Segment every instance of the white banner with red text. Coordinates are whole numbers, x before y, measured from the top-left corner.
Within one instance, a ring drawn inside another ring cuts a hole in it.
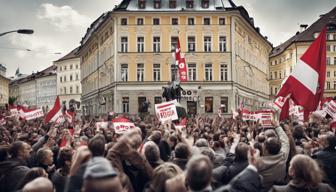
[[[178,119],[177,110],[176,112],[176,107],[175,103],[177,103],[177,101],[175,100],[171,101],[158,104],[155,104],[155,111],[158,118],[162,123],[171,121],[176,120]]]

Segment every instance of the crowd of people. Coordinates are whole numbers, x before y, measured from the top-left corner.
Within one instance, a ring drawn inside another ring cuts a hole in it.
[[[59,124],[50,123],[46,124],[40,119],[26,121],[10,115],[8,111],[3,110],[0,114],[5,119],[0,126],[0,192],[20,191],[25,192],[81,192],[185,192],[189,191],[198,192],[263,192],[267,191],[276,192],[288,191],[293,192],[309,191],[330,192],[335,191],[336,183],[336,136],[330,119],[312,115],[309,121],[302,123],[291,120],[279,122],[274,120],[271,128],[264,128],[257,122],[245,122],[239,116],[232,118],[217,115],[213,116],[200,115],[188,118],[185,127],[177,126],[172,122],[162,123],[154,116],[122,115],[134,122],[136,128],[121,134],[116,134],[111,126],[105,129],[100,129],[95,126],[95,121],[109,121],[107,116],[94,119],[71,122],[66,122]]]

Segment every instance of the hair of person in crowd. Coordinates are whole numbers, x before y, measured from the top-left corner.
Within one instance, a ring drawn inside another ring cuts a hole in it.
[[[62,173],[62,174],[67,175],[69,173],[71,165],[72,160],[73,152],[72,148],[68,147],[64,147],[60,149],[57,159],[58,166],[61,167]]]
[[[12,144],[9,149],[9,153],[11,156],[11,158],[24,160],[25,161],[29,159],[30,155],[30,154],[32,150],[31,146],[25,142],[21,141],[17,141],[13,143]]]
[[[160,160],[160,152],[158,147],[156,143],[152,141],[149,141],[145,143],[144,148],[144,154],[147,160],[147,161],[151,163],[156,162]]]
[[[207,140],[203,138],[201,138],[197,140],[195,144],[196,147],[209,147],[209,144]]]
[[[162,164],[154,169],[153,178],[150,183],[149,186],[148,192],[163,192],[165,188],[165,182],[169,179],[174,177],[182,173],[182,170],[176,165],[172,163],[167,162],[163,164]]]
[[[80,145],[88,145],[89,140],[87,136],[84,135],[80,137],[79,140]]]
[[[44,147],[42,148],[37,151],[36,158],[38,163],[41,164],[48,165],[48,166],[53,164],[53,153],[51,149],[47,147]]]
[[[39,167],[34,167],[30,169],[26,174],[19,185],[18,184],[18,189],[21,189],[28,183],[39,177],[43,177],[48,178],[48,175],[44,169]]]
[[[290,163],[288,174],[293,178],[293,182],[298,185],[309,187],[314,187],[318,185],[322,180],[322,172],[316,161],[314,160],[310,157],[306,155],[299,154],[295,156],[294,156]]]
[[[48,179],[43,177],[39,177],[35,179],[28,183],[23,187],[22,192],[53,192],[53,186],[52,182]]]
[[[276,137],[267,137],[266,141],[265,141],[263,154],[264,154],[267,155],[265,154],[275,155],[279,153],[281,148],[281,144],[278,138]]]
[[[196,155],[190,159],[187,165],[186,185],[188,186],[189,190],[196,191],[200,191],[210,186],[210,184],[212,176],[212,171],[213,167],[211,162],[209,158],[207,156],[201,155]]]
[[[189,159],[191,155],[191,152],[188,145],[184,143],[181,142],[177,144],[175,148],[175,156],[176,158],[185,159]]]
[[[239,143],[238,144],[235,149],[235,161],[240,162],[249,160],[248,159],[248,157],[249,145],[245,144],[247,143],[241,142]]]
[[[88,147],[91,152],[93,157],[100,156],[104,156],[105,152],[105,147],[106,141],[104,136],[100,134],[98,134],[89,140]]]
[[[176,136],[175,135],[171,135],[168,137],[168,141],[167,141],[169,145],[171,148],[175,148],[175,147],[178,142],[178,140]]]
[[[159,145],[161,138],[161,132],[159,131],[153,131],[151,135],[148,139],[152,141],[157,145]]]

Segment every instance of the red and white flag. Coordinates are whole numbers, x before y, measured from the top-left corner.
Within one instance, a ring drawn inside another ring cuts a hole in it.
[[[75,120],[75,112],[73,112],[69,110],[65,110],[65,114],[64,115],[66,119],[69,123],[73,124]]]
[[[176,65],[178,65],[180,61],[181,57],[181,51],[179,37],[177,40],[177,47],[175,47],[175,55]]]
[[[303,106],[305,111],[305,119],[307,119],[309,113],[316,110],[320,101],[323,97],[325,79],[326,71],[326,29],[325,27],[315,41],[311,44],[307,50],[298,61],[292,73],[288,78],[281,88],[277,95],[278,98],[280,96],[285,97],[290,93],[292,99],[296,105]]]
[[[183,57],[184,58],[180,58],[178,67],[179,71],[180,81],[182,82],[186,82],[187,80],[187,70],[185,58]]]
[[[45,120],[45,123],[51,122],[55,122],[55,121],[60,118],[59,117],[63,115],[62,112],[62,108],[59,97],[58,95],[57,97],[54,104],[53,108],[49,111],[45,117],[44,122]]]

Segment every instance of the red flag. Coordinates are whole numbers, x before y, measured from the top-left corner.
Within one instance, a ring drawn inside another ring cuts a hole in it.
[[[320,101],[323,97],[325,79],[326,67],[326,26],[317,38],[309,47],[303,55],[298,61],[292,73],[288,78],[281,88],[276,97],[282,96],[284,97],[290,94],[292,99],[296,105],[303,106],[305,111],[305,119],[307,119],[310,112],[316,110]]]
[[[289,118],[289,103],[290,99],[287,98],[284,103],[282,107],[281,106],[281,111],[279,119],[281,121]]]
[[[45,117],[44,121],[46,122],[44,123],[47,123],[51,121],[52,121],[52,122],[57,120],[62,114],[62,109],[59,97],[58,95],[57,97],[54,104],[53,108],[49,111]]]
[[[175,55],[176,65],[178,65],[180,61],[181,57],[181,56],[180,52],[181,54],[180,42],[178,37],[177,42],[177,47],[175,49]]]
[[[186,82],[187,80],[187,69],[186,65],[185,58],[180,58],[178,67],[179,71],[180,79],[181,82]]]

